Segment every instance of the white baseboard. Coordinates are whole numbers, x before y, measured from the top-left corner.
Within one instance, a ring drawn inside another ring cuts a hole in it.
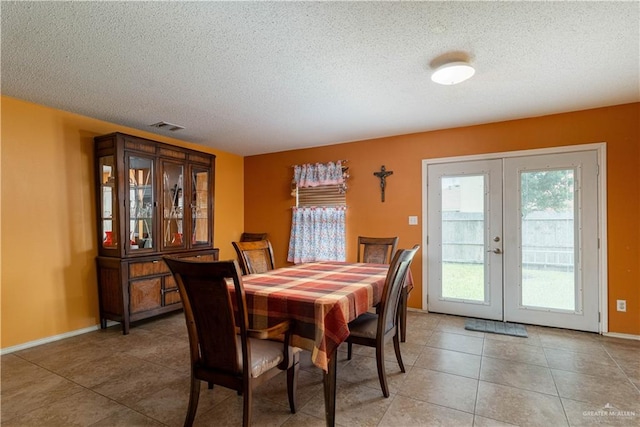
[[[602,333],[602,335],[608,337],[625,339],[632,340],[640,340],[640,335],[627,334],[611,332],[605,332],[607,333]],[[429,312],[425,309],[420,309],[409,307],[408,306],[407,310],[413,312],[427,313]]]
[[[61,334],[40,339],[21,344],[14,346],[0,349],[0,355],[4,355],[45,344],[57,341],[79,335],[95,331],[100,329],[100,325],[96,325],[90,327],[68,332]],[[118,322],[107,321],[107,327],[114,325],[119,324]]]
[[[640,335],[625,334],[612,332],[606,332],[608,333],[603,333],[603,336],[626,339],[633,340],[640,340]]]

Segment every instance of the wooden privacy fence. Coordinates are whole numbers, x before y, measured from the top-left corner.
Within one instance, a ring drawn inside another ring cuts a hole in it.
[[[570,212],[535,212],[528,215],[522,222],[522,261],[524,266],[528,268],[549,268],[564,271],[574,267],[575,242],[575,224]],[[485,250],[484,242],[494,237],[485,238],[483,214],[470,212],[443,212],[442,225],[442,243],[443,249],[442,258],[443,262],[484,264]]]

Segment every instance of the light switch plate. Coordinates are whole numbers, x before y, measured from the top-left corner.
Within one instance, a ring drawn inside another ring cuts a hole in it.
[[[408,220],[409,225],[418,225],[418,217],[416,216],[410,216],[409,215]]]

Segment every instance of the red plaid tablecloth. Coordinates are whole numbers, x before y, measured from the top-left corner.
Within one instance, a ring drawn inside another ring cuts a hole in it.
[[[266,273],[243,276],[243,280],[251,326],[257,329],[269,327],[285,319],[294,319],[293,345],[311,351],[313,363],[326,371],[328,366],[327,357],[349,336],[348,323],[379,302],[389,265],[334,262],[317,262],[276,269]]]

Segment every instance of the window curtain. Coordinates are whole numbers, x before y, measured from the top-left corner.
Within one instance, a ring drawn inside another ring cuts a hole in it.
[[[326,207],[293,207],[291,233],[287,261],[297,263],[319,261],[345,261],[346,257],[345,244],[345,218],[346,206]],[[294,165],[294,184],[299,188],[344,184],[344,173],[341,160],[336,162]]]
[[[302,208],[294,207],[288,255],[287,260],[296,264],[305,262],[324,261],[345,261],[346,257],[345,244],[345,222],[346,206],[338,207],[306,207]]]
[[[297,186],[301,188],[308,187],[315,187],[323,185],[336,185],[345,183],[341,161],[334,162],[298,165],[294,165],[294,181]]]

